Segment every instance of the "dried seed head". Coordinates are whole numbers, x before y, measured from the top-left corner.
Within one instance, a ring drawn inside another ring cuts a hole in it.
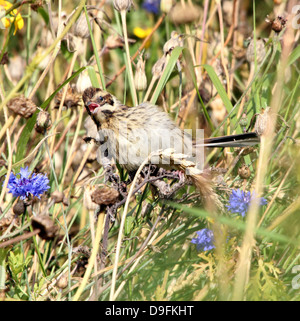
[[[178,33],[177,31],[172,31],[171,36],[171,37],[165,44],[163,48],[163,51],[165,55],[170,54],[175,47],[183,47],[184,41],[183,35]]]
[[[51,197],[55,203],[59,203],[63,202],[64,198],[65,197],[63,192],[58,191],[54,191],[51,195]]]
[[[108,50],[119,48],[123,48],[124,44],[124,40],[118,35],[111,35],[106,39],[105,44],[106,48],[110,49]]]
[[[161,0],[160,5],[160,10],[165,13],[169,13],[174,3],[174,1],[172,0]]]
[[[24,73],[26,64],[24,59],[20,56],[18,55],[11,58],[10,59],[8,66],[8,70],[11,78],[13,82],[18,82],[22,77]]]
[[[243,179],[247,179],[251,176],[251,172],[249,168],[249,167],[244,164],[244,165],[241,166],[238,170],[238,175]]]
[[[113,188],[112,188],[108,186],[105,186],[95,189],[91,195],[91,200],[95,203],[99,205],[110,205],[116,203],[119,197],[119,192]]]
[[[19,199],[15,205],[14,204],[13,210],[14,214],[19,216],[25,213],[26,209],[26,205],[23,200]]]
[[[276,17],[272,22],[271,20],[271,24],[272,30],[276,32],[277,33],[279,33],[285,26],[287,21],[288,20],[282,17],[283,16],[280,16]]]
[[[72,108],[77,107],[80,101],[81,97],[81,96],[76,90],[74,86],[69,86],[67,90],[63,106],[67,108]],[[55,108],[59,108],[63,94],[63,90],[61,90],[56,96],[56,103]]]
[[[85,70],[80,74],[76,83],[76,91],[81,94],[85,91],[84,90],[92,86],[92,84],[89,76],[87,71]]]
[[[198,20],[200,16],[201,12],[201,11],[200,7],[189,2],[187,3],[182,4],[182,2],[177,2],[175,6],[170,10],[169,15],[170,19],[175,25],[180,24],[184,24],[194,22]]]
[[[262,135],[266,135],[269,133],[270,127],[272,121],[270,115],[270,107],[265,108],[267,109],[262,109],[261,113],[257,116],[254,129],[257,135],[261,136]]]
[[[264,58],[266,54],[265,43],[267,42],[263,39],[257,39],[256,42],[256,55],[257,63],[261,63]],[[254,39],[251,39],[247,48],[246,54],[246,58],[249,63],[250,63],[254,62],[255,58],[255,53],[254,55],[255,48],[254,43]]]
[[[51,239],[55,237],[58,231],[58,227],[54,225],[54,223],[52,219],[47,215],[41,215],[37,216],[33,216],[31,219],[31,224],[34,230],[39,229],[40,231],[38,234],[41,238],[47,240]]]
[[[27,118],[31,117],[36,110],[37,106],[33,103],[33,101],[29,99],[24,97],[25,96],[21,95],[20,96],[13,99],[8,102],[7,107],[14,112],[19,115],[25,118]]]
[[[136,90],[140,91],[144,91],[147,87],[147,78],[145,72],[145,60],[144,62],[142,58],[140,55],[138,62],[137,61],[136,72],[134,77],[134,81],[136,89]]]
[[[163,56],[153,65],[152,69],[152,73],[153,77],[158,78],[162,75],[166,62],[166,58],[167,57]]]
[[[133,1],[131,0],[113,0],[113,4],[115,9],[120,12],[123,11],[130,11],[130,10],[133,5]]]
[[[68,274],[66,273],[62,275],[61,275],[58,279],[56,283],[56,286],[61,289],[63,289],[67,287],[68,285]]]
[[[92,201],[91,197],[92,193],[96,190],[96,186],[92,186],[88,185],[85,188],[83,198],[83,205],[90,211],[94,211],[98,209],[99,209],[99,205]]]
[[[86,17],[85,13],[82,13],[77,20],[74,26],[74,28],[73,32],[74,36],[79,37],[85,39],[90,37],[90,34]],[[90,23],[91,29],[93,32],[93,23],[94,17],[90,11],[88,14],[88,16]]]
[[[44,111],[40,111],[38,115],[37,114],[37,118],[35,126],[35,130],[39,133],[43,133],[48,129],[50,128],[51,124],[52,124],[50,115],[48,112]]]

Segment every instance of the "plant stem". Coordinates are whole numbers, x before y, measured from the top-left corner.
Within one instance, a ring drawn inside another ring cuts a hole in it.
[[[128,40],[127,30],[126,17],[126,12],[127,11],[123,10],[119,13],[121,13],[121,17],[123,32],[124,40],[125,44],[126,58],[126,69],[127,69],[129,73],[128,74],[129,83],[132,99],[134,105],[135,107],[138,103],[138,101],[135,87],[134,82],[134,78],[133,74],[131,61],[129,49]]]

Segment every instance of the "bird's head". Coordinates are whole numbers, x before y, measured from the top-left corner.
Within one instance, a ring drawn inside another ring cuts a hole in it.
[[[83,100],[88,113],[91,115],[94,115],[100,112],[104,112],[109,109],[112,113],[117,107],[117,100],[114,96],[109,93],[98,88],[90,87],[83,92]]]

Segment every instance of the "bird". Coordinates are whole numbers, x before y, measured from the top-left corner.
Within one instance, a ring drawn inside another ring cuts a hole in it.
[[[198,168],[197,157],[197,153],[200,149],[200,156],[203,156],[201,148],[208,147],[243,147],[255,145],[260,141],[259,136],[255,132],[233,135],[209,138],[199,142],[193,142],[192,136],[187,133],[178,127],[168,114],[159,107],[149,102],[144,102],[136,106],[130,107],[122,103],[112,94],[99,88],[91,87],[84,90],[82,97],[86,110],[90,117],[86,121],[86,127],[90,133],[91,138],[99,145],[97,158],[98,162],[105,166],[110,163],[112,159],[117,162],[130,173],[135,172],[148,157],[149,163],[168,170],[172,169],[174,170],[185,171],[187,177],[190,177],[196,187],[205,198],[209,198],[213,193],[211,185],[209,181],[203,174],[203,170]]]

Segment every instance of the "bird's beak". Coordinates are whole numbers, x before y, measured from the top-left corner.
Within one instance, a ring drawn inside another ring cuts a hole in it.
[[[96,108],[100,107],[100,105],[96,103],[92,102],[87,102],[86,105],[86,107],[89,113],[94,113]]]

